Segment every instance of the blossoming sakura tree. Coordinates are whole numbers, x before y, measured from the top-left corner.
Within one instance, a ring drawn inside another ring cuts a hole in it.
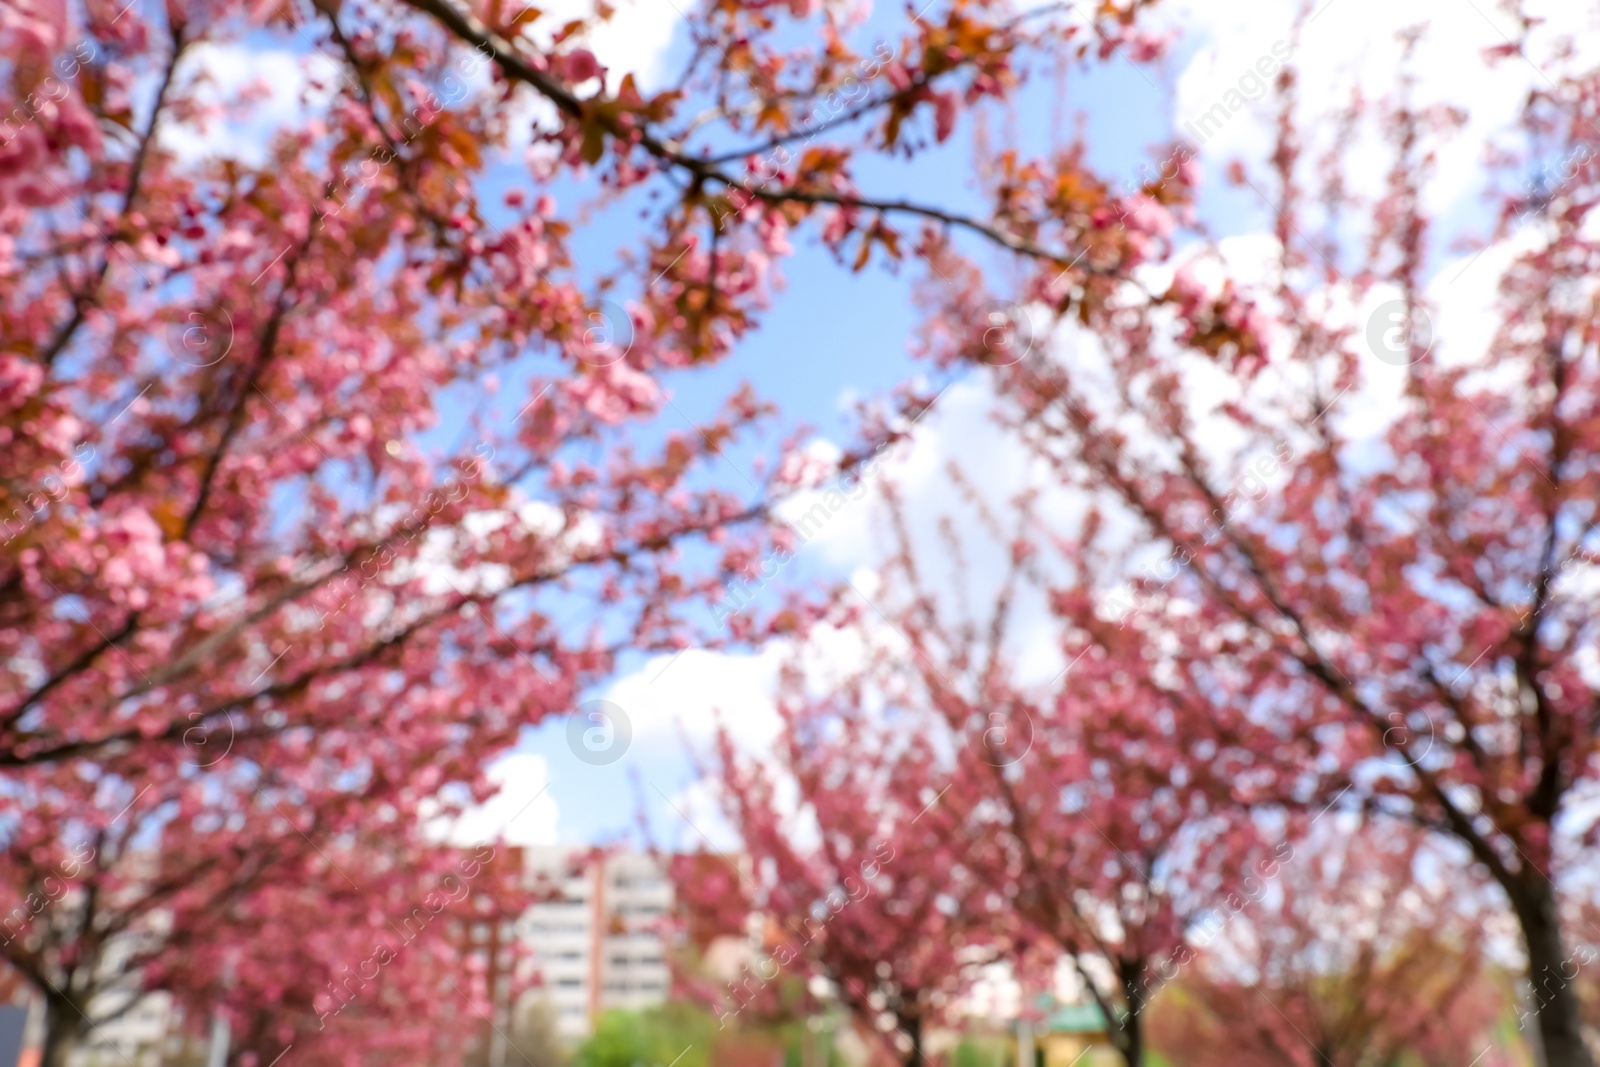
[[[925,1039],[936,1026],[949,1022],[968,973],[994,958],[1009,929],[1011,912],[967,860],[959,806],[953,803],[936,737],[920,732],[915,718],[876,724],[861,714],[862,690],[847,686],[819,701],[786,698],[780,711],[783,726],[770,760],[743,757],[725,735],[719,740],[720,794],[747,850],[750,873],[724,905],[766,916],[772,933],[762,955],[723,988],[704,991],[720,1018],[735,1018],[781,974],[820,981],[878,1049],[909,1067],[925,1057]]]
[[[1344,804],[1401,818],[1457,842],[1465,865],[1498,885],[1522,933],[1544,1063],[1589,1065],[1579,1024],[1573,941],[1559,920],[1562,880],[1594,844],[1595,825],[1575,803],[1593,784],[1600,696],[1594,582],[1600,371],[1593,309],[1595,166],[1579,148],[1590,138],[1597,74],[1575,61],[1529,95],[1516,148],[1490,145],[1490,247],[1443,264],[1424,207],[1437,145],[1461,120],[1452,109],[1412,109],[1402,89],[1351,113],[1351,123],[1371,123],[1388,147],[1388,169],[1374,197],[1361,195],[1339,156],[1302,159],[1292,69],[1279,79],[1286,100],[1268,167],[1234,176],[1268,196],[1274,231],[1244,250],[1203,243],[1096,305],[1039,277],[1036,299],[1078,314],[1058,346],[996,368],[1007,418],[1052,485],[1086,493],[1078,521],[1027,538],[1066,553],[1069,576],[1047,579],[1063,631],[1107,649],[1143,633],[1148,687],[1174,702],[1194,746],[1239,767],[1235,803],[1253,805],[1271,796],[1311,811]],[[933,358],[986,360],[959,304],[929,327]],[[1545,152],[1575,161],[1564,183],[1527,195],[1518,169]],[[1357,211],[1374,224],[1354,249],[1337,223]],[[1467,268],[1486,272],[1486,290],[1452,288]],[[1517,40],[1498,53],[1520,63]]]
[[[241,989],[281,998],[290,1031],[315,1005],[274,977],[300,928],[260,917],[382,913],[441,860],[415,830],[448,793],[464,804],[489,793],[483,767],[528,725],[567,709],[621,648],[676,648],[688,641],[684,610],[751,552],[770,485],[742,497],[700,475],[770,408],[744,388],[706,423],[629,440],[666,408],[673,379],[724,359],[758,320],[793,232],[808,226],[857,264],[921,254],[904,226],[951,226],[999,249],[1068,264],[1070,230],[1056,224],[1028,228],[853,186],[853,158],[896,155],[950,134],[964,107],[1014,91],[1027,52],[1113,50],[1136,38],[1131,9],[1109,5],[1075,28],[958,2],[870,52],[852,50],[832,9],[729,4],[712,9],[677,88],[645,96],[627,71],[606,72],[584,42],[606,5],[565,25],[527,5],[408,3],[34,2],[0,8],[0,760],[5,826],[4,882],[31,916],[34,882],[84,843],[144,826],[163,863],[193,864],[185,889],[105,870],[52,904],[66,928],[109,878],[119,908],[177,916],[187,970],[158,955],[140,959],[142,980],[233,1009]],[[665,208],[618,248],[627,266],[595,279],[572,262],[583,207],[558,204],[549,189],[569,177],[606,197],[639,186],[669,193]],[[57,1031],[92,1016],[93,977],[112,939],[87,928],[62,931],[39,921],[15,947],[51,956],[27,975],[52,1000]],[[217,92],[218,65],[268,39],[296,54],[301,82]],[[372,885],[338,877],[333,859],[360,834],[381,834],[408,856]],[[532,133],[532,167],[491,203],[483,186]],[[226,122],[251,128],[255,152],[209,151]],[[245,886],[199,872],[233,867],[246,854],[262,864]],[[364,999],[361,1012],[415,1013],[410,995]],[[252,1042],[284,1029],[237,1017]],[[824,49],[796,48],[784,34],[798,25]],[[489,400],[502,377],[515,386],[500,407]],[[198,951],[201,931],[215,933],[218,952]]]
[[[1498,1062],[1494,1031],[1503,1020],[1505,995],[1482,950],[1487,914],[1484,895],[1445,878],[1419,884],[1417,862],[1428,865],[1423,834],[1386,823],[1364,826],[1337,825],[1331,819],[1307,833],[1293,862],[1285,863],[1272,893],[1219,937],[1218,948],[1182,976],[1178,1003],[1155,1022],[1154,1043],[1195,1063],[1350,1064],[1390,1061],[1409,1053],[1425,1063]]]
[[[16,828],[5,873],[7,898],[20,902],[0,923],[0,956],[42,994],[45,1027],[42,1063],[64,1064],[72,1053],[108,1042],[111,1023],[144,1006],[140,996],[150,988],[170,993],[191,1037],[207,1041],[213,1021],[228,1028],[231,1065],[262,1067],[293,1046],[307,1063],[334,1063],[354,1054],[384,1062],[415,1062],[441,1045],[463,1046],[494,1018],[493,978],[472,953],[471,926],[519,916],[530,890],[512,851],[446,849],[372,821],[370,808],[391,802],[383,786],[353,798],[350,789],[306,775],[244,772],[229,776],[146,775],[132,800],[109,776],[83,789],[74,768],[52,772],[37,766],[15,774],[37,823]]]
[[[1346,809],[1404,821],[1454,844],[1457,867],[1433,875],[1464,887],[1481,877],[1496,886],[1523,939],[1531,1016],[1522,1032],[1546,1064],[1588,1065],[1576,991],[1592,949],[1561,922],[1563,891],[1591,856],[1595,716],[1600,709],[1595,598],[1596,357],[1591,130],[1596,74],[1558,40],[1551,81],[1530,94],[1512,145],[1486,144],[1490,210],[1481,255],[1438,247],[1425,207],[1438,144],[1461,124],[1458,110],[1411,107],[1404,83],[1341,114],[1388,149],[1378,192],[1363,194],[1338,153],[1306,158],[1294,68],[1279,76],[1280,116],[1266,168],[1233,167],[1233,180],[1265,198],[1273,231],[1244,242],[1193,241],[1172,256],[1147,241],[1138,246],[1158,259],[1117,281],[1041,270],[1025,276],[1021,292],[1049,329],[989,315],[997,294],[980,268],[952,244],[928,249],[944,283],[929,285],[923,353],[938,366],[987,366],[999,397],[994,414],[1032,465],[1017,528],[1000,538],[1022,584],[1040,591],[1063,669],[1053,692],[1013,696],[1014,659],[986,674],[985,617],[951,624],[946,591],[891,554],[892,581],[869,609],[853,589],[838,603],[896,630],[912,651],[896,670],[917,680],[920,701],[981,745],[988,715],[1000,714],[993,738],[1042,713],[1085,707],[1092,726],[1078,735],[1056,722],[997,784],[1016,793],[1034,772],[1067,795],[995,806],[1040,821],[1017,841],[1052,862],[1101,838],[1113,869],[1138,867],[1142,847],[1166,838],[1161,799],[1189,794],[1174,814],[1228,817],[1246,856],[1264,812],[1299,820]],[[1177,896],[1110,927],[1125,936],[1154,916],[1158,964],[1186,938]],[[1042,816],[1065,827],[1099,795],[1115,809],[1149,808],[1115,830],[1052,835]],[[1143,902],[1165,869],[1186,892],[1204,869],[1185,857],[1105,899]],[[1063,192],[1092,205],[1100,189],[1081,152],[1062,156]],[[1191,195],[1186,167],[1147,192],[1181,223]],[[1131,231],[1101,202],[1107,262],[1119,262]],[[1546,157],[1565,161],[1560,182],[1528,191],[1521,170]],[[1254,862],[1198,880],[1214,909]],[[1341,222],[1355,214],[1373,221],[1355,242]],[[1127,778],[1148,755],[1157,771],[1141,784]],[[1079,884],[1058,876],[1071,899],[1094,899]],[[1135,996],[1107,1017],[1136,1021]],[[1520,41],[1494,53],[1520,63]],[[994,526],[975,499],[967,511]]]
[[[1299,762],[1303,749],[1279,746],[1241,717],[1191,723],[1192,710],[1157,685],[1143,632],[1111,633],[1098,645],[1071,626],[1051,636],[1068,648],[1072,669],[1046,681],[1026,679],[1016,643],[1023,630],[1052,623],[1020,606],[1048,570],[1035,507],[1021,500],[1009,532],[973,490],[959,501],[984,515],[1009,559],[991,603],[972,611],[957,603],[970,578],[964,562],[980,550],[952,531],[946,560],[922,553],[891,487],[891,526],[901,534],[869,607],[854,589],[821,607],[821,618],[861,641],[860,667],[832,681],[798,677],[786,688],[785,729],[770,764],[757,771],[722,753],[720,787],[756,866],[771,861],[778,887],[811,886],[788,841],[815,833],[822,853],[863,836],[862,823],[896,851],[895,879],[944,887],[926,904],[916,893],[884,890],[887,900],[918,902],[902,914],[893,905],[850,905],[886,944],[898,937],[933,957],[881,953],[893,973],[922,966],[920,984],[953,1009],[984,962],[1005,960],[1026,989],[1048,992],[1062,970],[1101,1013],[1112,1048],[1132,1067],[1148,1062],[1146,1008],[1195,956],[1188,934],[1225,925],[1277,875],[1294,845],[1253,822],[1234,796],[1243,768],[1232,755],[1195,745],[1209,730],[1230,728],[1265,761]],[[782,890],[768,903],[781,915],[799,916],[807,899]],[[902,1019],[900,1032],[914,1042],[918,1029]],[[951,481],[973,486],[957,466]]]

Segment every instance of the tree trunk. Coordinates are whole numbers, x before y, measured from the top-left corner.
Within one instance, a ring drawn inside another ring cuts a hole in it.
[[[45,1031],[39,1067],[66,1067],[68,1055],[78,1046],[79,1029],[84,1019],[67,999],[56,994],[47,993],[45,997]]]
[[[1119,961],[1118,968],[1127,1009],[1120,1019],[1107,1019],[1108,1031],[1119,1034],[1118,1049],[1128,1067],[1144,1067],[1144,1054],[1142,1036],[1142,1010],[1144,1004],[1141,998],[1144,988],[1141,977],[1146,971],[1146,962],[1143,958]]]
[[[1550,882],[1531,867],[1526,877],[1508,891],[1526,943],[1532,1009],[1519,1020],[1519,1029],[1526,1029],[1530,1014],[1536,1021],[1543,1067],[1594,1067],[1594,1060],[1585,1046],[1573,983],[1583,963],[1593,962],[1593,953],[1585,950],[1583,961],[1566,953],[1560,928],[1554,889]]]
[[[1144,1067],[1144,1053],[1142,1039],[1142,1015],[1137,1011],[1131,1011],[1122,1019],[1121,1026],[1123,1042],[1120,1050],[1127,1067]]]
[[[922,1041],[922,1021],[920,1016],[904,1017],[899,1020],[902,1031],[910,1039],[911,1047],[904,1059],[904,1067],[924,1067],[921,1045]]]

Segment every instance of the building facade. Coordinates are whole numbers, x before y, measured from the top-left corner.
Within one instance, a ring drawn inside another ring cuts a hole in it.
[[[669,919],[675,902],[672,886],[661,864],[649,854],[630,852],[599,854],[585,847],[527,847],[524,855],[531,882],[555,889],[553,897],[530,905],[519,923],[519,933],[532,960],[536,985],[525,997],[544,1000],[553,1012],[557,1032],[563,1040],[577,1041],[591,1034],[598,1016],[611,1009],[639,1010],[664,1003],[670,991],[670,973],[666,959]]]

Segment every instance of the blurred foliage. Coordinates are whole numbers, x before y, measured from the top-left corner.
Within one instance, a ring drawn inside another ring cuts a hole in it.
[[[950,1059],[951,1067],[1008,1067],[1014,1059],[1014,1053],[1006,1039],[996,1036],[969,1036],[963,1038],[952,1051]]]
[[[611,1010],[601,1016],[592,1035],[573,1053],[569,1067],[776,1067],[847,1067],[831,1033],[841,1020],[827,1020],[818,1028],[816,1020],[792,1019],[776,1022],[752,1016],[728,1018],[720,1027],[716,1014],[699,1005],[681,1000],[641,1011]],[[1005,1061],[987,1055],[958,1067],[1005,1067]],[[548,1067],[542,1059],[535,1067]]]
[[[717,1033],[717,1020],[705,1009],[683,1002],[673,1002],[640,1012],[617,1010],[607,1011],[597,1021],[594,1033],[576,1050],[571,1067],[694,1067],[708,1067],[713,1040]]]

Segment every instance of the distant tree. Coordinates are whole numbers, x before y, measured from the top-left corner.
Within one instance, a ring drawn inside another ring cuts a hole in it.
[[[1357,828],[1326,824],[1305,839],[1264,896],[1232,921],[1177,979],[1177,987],[1153,1018],[1153,1042],[1175,1067],[1383,1067],[1408,1061],[1429,1067],[1500,1061],[1495,1032],[1510,1013],[1509,989],[1485,957],[1485,921],[1491,918],[1480,888],[1452,881],[1453,871],[1422,850],[1420,836],[1380,824]]]
[[[171,994],[193,1038],[203,1043],[215,1015],[231,1024],[230,1066],[263,1067],[292,1044],[303,1062],[397,1064],[430,1055],[440,1040],[463,1044],[490,1002],[483,975],[470,967],[465,928],[489,901],[496,919],[519,914],[527,898],[519,868],[495,860],[494,849],[460,850],[428,842],[417,826],[410,835],[366,825],[366,810],[345,782],[294,783],[254,775],[168,776],[153,768],[142,791],[130,799],[115,778],[85,785],[75,774],[31,767],[17,774],[38,824],[11,828],[0,861],[0,953],[45,1004],[44,1067],[62,1067],[74,1053],[102,1042],[105,1028],[157,991]]]
[[[605,1012],[596,1021],[594,1032],[579,1046],[572,1058],[572,1067],[633,1067],[640,1065],[665,1067],[676,1062],[679,1067],[704,1067],[710,1063],[717,1030],[715,1019],[701,1007],[683,1002],[670,1002],[662,1006],[637,1012],[618,1009]]]
[[[947,1020],[967,972],[994,956],[1005,912],[996,915],[997,898],[967,861],[961,846],[963,802],[946,797],[948,755],[914,717],[891,714],[876,724],[861,714],[866,688],[846,686],[819,699],[808,699],[803,678],[791,671],[779,702],[782,727],[769,758],[742,757],[726,734],[719,738],[718,784],[727,816],[739,832],[751,874],[741,882],[740,905],[765,917],[767,933],[760,951],[724,988],[710,990],[720,1018],[737,1019],[752,1003],[758,1011],[769,988],[790,978],[819,979],[867,1033],[888,1045],[907,1067],[923,1059],[925,1038],[933,1027]]]
[[[966,564],[978,551],[941,515],[947,553],[939,560],[920,549],[892,486],[887,499],[895,545],[870,606],[852,588],[818,613],[859,641],[860,668],[829,664],[827,681],[796,674],[782,686],[785,727],[770,768],[756,761],[743,771],[726,751],[719,783],[736,801],[729,811],[757,866],[775,856],[767,907],[785,919],[804,918],[807,902],[850,873],[843,864],[874,841],[885,842],[898,859],[883,866],[893,888],[842,909],[831,923],[848,932],[856,914],[925,953],[908,957],[864,941],[862,971],[916,976],[913,989],[948,999],[960,986],[965,967],[1000,957],[1037,981],[1065,963],[1104,1017],[1111,1042],[1130,1067],[1147,1062],[1144,1011],[1188,953],[1184,934],[1193,922],[1241,903],[1281,866],[1283,844],[1233,807],[1241,762],[1194,746],[1193,740],[1225,725],[1267,761],[1297,759],[1304,752],[1243,715],[1192,722],[1193,707],[1144,651],[1146,635],[1135,629],[1094,642],[1065,626],[1042,635],[1021,605],[1046,586],[1052,544],[1039,531],[1034,499],[1018,499],[1007,529],[959,464],[945,474],[1007,554],[990,602],[970,610]],[[1071,668],[1053,680],[1027,680],[1019,666],[1017,641],[1060,643]],[[865,982],[876,1011],[893,1010],[894,996]],[[819,938],[819,961],[831,965],[833,946]],[[918,879],[908,890],[898,888],[905,869]],[[897,916],[900,899],[914,904]]]

